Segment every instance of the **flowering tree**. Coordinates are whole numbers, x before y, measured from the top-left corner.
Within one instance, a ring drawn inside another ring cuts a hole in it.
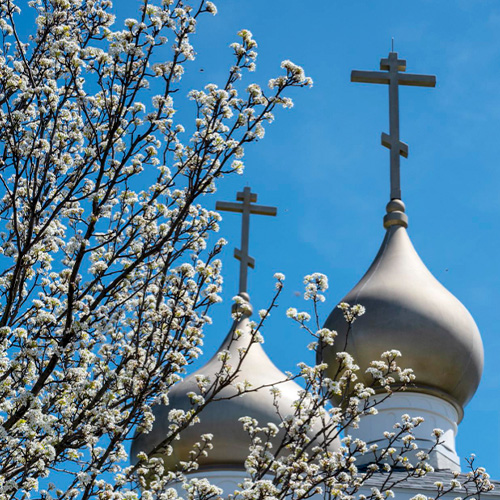
[[[116,28],[110,0],[1,0],[0,5],[0,179],[1,185],[0,232],[0,498],[13,498],[131,498],[142,493],[167,491],[173,480],[182,481],[182,474],[165,475],[155,457],[130,467],[125,445],[139,425],[143,430],[152,426],[152,406],[166,401],[169,388],[180,379],[185,366],[198,356],[210,306],[219,300],[221,264],[216,258],[224,241],[208,244],[209,235],[217,230],[219,215],[198,204],[199,196],[213,192],[222,176],[242,172],[243,147],[262,136],[276,106],[291,107],[287,89],[311,85],[301,68],[285,60],[282,75],[272,79],[266,92],[254,84],[239,88],[244,72],[255,70],[256,44],[249,31],[241,30],[239,42],[233,44],[234,61],[222,86],[212,84],[189,94],[194,111],[190,137],[181,142],[184,127],[175,120],[175,97],[186,65],[195,55],[190,39],[203,15],[217,13],[212,1],[144,0],[137,17]],[[276,462],[263,453],[256,436],[276,430],[245,422],[254,442],[247,490],[261,496],[264,487],[274,489],[273,496],[310,496],[324,483],[329,492],[336,491],[340,480],[356,489],[360,483],[351,459],[361,445],[346,444],[342,453],[329,457],[326,446],[311,454],[284,457],[282,478],[271,486],[263,479],[268,472],[276,473]],[[352,384],[353,362],[347,356],[337,381],[325,381],[322,367],[301,367],[308,391],[307,417],[324,414],[324,404],[331,391],[346,391]],[[331,412],[332,440],[345,420],[354,421],[361,412],[373,411],[369,403],[360,407],[353,403]],[[382,379],[401,373],[390,352],[377,368]],[[210,497],[218,493],[209,485],[187,482],[190,496]],[[17,28],[22,15],[37,20],[32,36],[25,40]],[[285,484],[299,462],[307,469],[306,482]],[[165,440],[174,439],[211,399],[207,398]],[[288,432],[284,447],[304,442],[304,432]],[[330,342],[334,334],[320,329],[310,333]],[[238,367],[228,374],[219,386],[231,384]],[[367,388],[356,387],[357,398],[371,394]],[[291,313],[304,327],[303,315]],[[324,457],[319,477],[317,457]],[[416,424],[410,418],[404,432]],[[159,48],[169,59],[160,61]]]

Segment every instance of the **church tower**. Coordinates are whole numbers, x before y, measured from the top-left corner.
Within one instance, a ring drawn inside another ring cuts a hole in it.
[[[415,250],[407,233],[408,219],[401,196],[400,179],[400,156],[408,156],[408,146],[399,140],[398,85],[435,87],[435,77],[402,73],[406,68],[406,61],[398,59],[397,53],[393,52],[379,64],[381,71],[352,71],[351,81],[389,85],[390,134],[382,134],[382,144],[390,149],[390,197],[383,223],[386,232],[380,249],[371,266],[359,282],[344,298],[342,302],[364,305],[367,313],[355,321],[349,329],[339,308],[333,309],[324,326],[339,333],[334,346],[324,346],[318,357],[328,363],[331,375],[336,372],[338,366],[336,354],[345,347],[360,367],[359,378],[368,386],[374,379],[365,371],[372,360],[377,360],[384,351],[395,349],[402,353],[401,366],[413,368],[416,379],[404,392],[396,391],[378,407],[378,415],[362,417],[359,428],[346,430],[354,437],[358,437],[370,445],[377,444],[384,445],[383,432],[391,430],[403,413],[423,417],[426,421],[414,430],[418,448],[427,452],[433,444],[432,433],[435,427],[443,430],[442,443],[431,454],[429,462],[437,470],[460,470],[460,464],[455,445],[456,428],[463,416],[463,409],[477,389],[483,369],[483,347],[478,329],[472,317],[462,303],[437,281],[425,266]],[[374,457],[367,454],[358,458],[358,464],[369,463]]]
[[[400,156],[408,156],[408,146],[399,140],[399,85],[435,87],[435,76],[405,74],[406,61],[398,59],[397,53],[390,52],[388,58],[381,60],[380,71],[352,71],[352,82],[387,84],[389,89],[390,134],[382,134],[382,145],[390,149],[390,198],[383,221],[385,235],[380,249],[368,271],[341,302],[364,305],[366,313],[348,326],[341,310],[337,306],[326,320],[325,327],[338,333],[334,345],[319,345],[318,361],[328,363],[327,375],[333,379],[339,368],[338,353],[346,350],[360,367],[358,378],[368,386],[374,382],[368,368],[383,352],[394,349],[402,353],[402,366],[412,368],[417,378],[402,391],[398,385],[392,386],[393,394],[387,398],[383,387],[373,397],[379,414],[362,416],[358,427],[346,428],[344,432],[371,445],[385,446],[384,432],[392,430],[403,414],[423,417],[426,421],[413,430],[419,450],[430,452],[429,462],[436,470],[423,478],[395,468],[390,472],[397,500],[427,498],[422,492],[436,497],[436,485],[459,477],[460,461],[455,446],[455,437],[465,406],[475,393],[481,377],[483,365],[483,346],[477,326],[466,308],[433,277],[416,252],[408,235],[408,219],[400,188]],[[232,310],[234,322],[218,351],[205,365],[176,385],[169,393],[169,405],[160,405],[154,408],[155,421],[151,432],[135,435],[130,456],[134,462],[140,452],[163,458],[166,471],[177,471],[197,453],[201,435],[212,434],[213,449],[198,457],[199,468],[189,472],[188,478],[205,478],[223,490],[223,497],[235,491],[247,476],[248,457],[251,440],[240,419],[245,416],[255,419],[262,425],[275,425],[277,434],[271,438],[272,454],[289,453],[277,447],[285,433],[280,423],[296,417],[297,402],[305,391],[276,367],[263,350],[255,324],[251,321],[252,309],[247,289],[248,267],[254,267],[255,261],[249,254],[249,226],[251,214],[276,215],[276,208],[256,205],[257,195],[247,188],[237,194],[237,202],[218,202],[217,210],[242,213],[241,248],[234,252],[240,263],[238,299]],[[341,449],[336,434],[328,437],[325,430],[334,420],[323,421],[310,422],[307,438],[311,443],[335,452]],[[183,429],[180,440],[171,440],[171,410],[196,411],[208,401],[198,422]],[[354,492],[367,498],[378,496],[373,492],[387,481],[387,471],[377,470]],[[369,452],[358,456],[352,466],[362,475],[375,456]],[[433,431],[436,427],[443,430],[440,444],[434,449]],[[499,495],[488,490],[484,490],[492,500],[499,500]],[[453,488],[444,493],[444,498],[456,498]],[[277,400],[269,389],[276,387],[282,396]],[[395,442],[395,447],[404,448],[404,443]],[[342,401],[331,401],[335,405],[342,405]],[[220,385],[225,378],[229,383]]]
[[[160,405],[154,408],[155,421],[151,432],[135,435],[131,451],[132,460],[136,462],[138,453],[144,452],[150,456],[162,456],[167,471],[182,470],[182,463],[191,460],[202,435],[209,434],[213,436],[211,442],[213,448],[197,459],[199,466],[198,470],[189,474],[190,477],[205,478],[226,492],[232,493],[247,476],[245,463],[250,452],[251,439],[243,427],[242,417],[249,417],[257,420],[260,426],[275,425],[278,432],[271,440],[273,453],[280,455],[288,452],[277,447],[283,442],[285,431],[280,425],[283,421],[296,415],[298,402],[304,390],[276,367],[266,354],[260,342],[256,324],[251,322],[252,308],[247,290],[248,267],[254,267],[255,261],[249,254],[249,230],[250,214],[276,215],[276,208],[256,205],[257,195],[247,187],[236,195],[239,202],[217,202],[216,210],[242,213],[242,226],[241,249],[236,249],[234,255],[240,262],[239,290],[238,299],[232,310],[234,321],[232,327],[216,353],[207,363],[175,386],[169,393],[169,405]],[[171,409],[179,409],[187,412],[198,407],[195,402],[200,395],[209,403],[200,414],[200,422],[185,428],[181,433],[181,439],[172,441],[168,453],[163,443],[170,433],[169,413]],[[320,419],[309,425],[310,446],[315,446],[320,442],[332,449],[339,447],[335,428],[330,425],[330,436],[326,435]],[[199,381],[205,381],[206,390],[202,393]],[[279,398],[273,395],[273,388],[280,392]],[[222,382],[228,377],[229,383]]]

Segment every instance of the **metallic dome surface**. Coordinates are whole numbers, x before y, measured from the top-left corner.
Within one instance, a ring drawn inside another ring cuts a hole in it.
[[[210,469],[220,470],[233,469],[242,469],[249,454],[250,439],[239,419],[245,416],[255,417],[261,426],[271,423],[279,425],[283,417],[295,414],[294,403],[303,389],[294,381],[279,382],[286,380],[286,375],[275,366],[264,351],[260,343],[253,343],[250,347],[234,382],[217,394],[217,398],[232,397],[232,399],[211,402],[200,414],[201,422],[182,430],[181,439],[172,442],[173,452],[170,456],[162,455],[167,469],[174,470],[180,461],[187,461],[195,443],[200,441],[200,435],[208,433],[212,434],[213,449],[208,452],[208,456],[199,458],[199,470]],[[199,393],[196,376],[202,374],[210,378],[211,383],[221,368],[221,363],[215,355],[208,363],[175,386],[169,393],[169,406],[161,405],[154,408],[155,421],[151,432],[147,434],[136,434],[130,451],[133,464],[138,453],[143,451],[149,454],[169,433],[169,411],[173,408],[188,410],[192,407],[187,393],[191,392]],[[238,363],[239,357],[238,349],[249,347],[251,340],[251,328],[248,314],[235,322],[219,350],[228,350],[231,354],[230,364],[234,366]],[[236,384],[245,380],[258,390],[237,396]],[[282,394],[277,400],[280,416],[277,411],[270,389],[274,385]],[[311,426],[311,437],[321,432],[321,425],[319,421]],[[285,432],[281,429],[273,441],[274,445],[279,444]],[[241,334],[235,336],[235,331]]]
[[[387,234],[372,265],[357,285],[342,300],[352,305],[359,303],[366,308],[366,313],[354,322],[348,336],[346,322],[340,309],[335,307],[325,323],[325,327],[339,332],[333,347],[325,346],[318,356],[328,363],[330,374],[337,370],[336,352],[343,350],[347,339],[347,350],[360,367],[358,375],[364,383],[371,383],[371,376],[363,373],[371,361],[379,359],[382,352],[392,349],[401,351],[400,366],[413,369],[416,376],[415,385],[406,390],[431,394],[447,400],[455,406],[462,418],[463,408],[475,393],[482,374],[484,353],[480,334],[472,317],[462,303],[438,282],[426,267],[415,250],[406,231],[406,221],[386,220]]]

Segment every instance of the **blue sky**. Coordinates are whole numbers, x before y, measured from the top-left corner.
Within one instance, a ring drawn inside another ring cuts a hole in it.
[[[295,108],[277,113],[275,123],[268,127],[265,139],[245,151],[246,174],[225,178],[215,198],[229,201],[247,184],[259,195],[259,203],[278,206],[278,218],[254,217],[251,222],[251,254],[258,262],[248,281],[255,309],[265,307],[273,292],[273,272],[282,271],[287,277],[285,292],[264,331],[267,352],[281,369],[291,369],[301,360],[313,361],[305,346],[309,340],[284,317],[288,306],[305,307],[298,293],[303,290],[302,276],[316,271],[329,275],[330,286],[323,312],[323,318],[363,275],[376,254],[384,235],[382,220],[389,193],[389,151],[379,145],[381,132],[388,132],[388,102],[386,86],[349,83],[351,69],[378,69],[380,58],[387,56],[393,36],[397,53],[407,60],[407,71],[437,75],[436,89],[405,87],[400,90],[401,139],[409,144],[410,157],[402,160],[402,191],[410,221],[409,233],[418,252],[432,273],[467,306],[478,324],[485,347],[485,371],[478,392],[467,408],[458,434],[458,453],[462,458],[473,452],[494,478],[500,478],[500,401],[498,305],[500,301],[500,261],[498,247],[500,232],[500,163],[498,152],[500,125],[500,4],[493,0],[448,2],[384,0],[302,2],[297,0],[218,0],[219,14],[202,22],[195,43],[199,58],[188,68],[185,85],[198,88],[211,81],[221,84],[231,60],[229,45],[241,27],[251,30],[259,44],[258,71],[245,81],[264,84],[279,71],[280,62],[287,58],[304,67],[315,87],[294,92]],[[230,299],[237,291],[237,262],[232,258],[233,246],[239,246],[239,216],[225,213],[220,235],[231,241],[223,255],[226,279],[223,304],[214,311],[214,325],[207,332],[207,352],[211,354],[228,331]]]

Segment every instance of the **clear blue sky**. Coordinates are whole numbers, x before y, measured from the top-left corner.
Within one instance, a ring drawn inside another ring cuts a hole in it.
[[[384,234],[382,219],[388,196],[388,150],[379,145],[381,131],[388,132],[387,91],[386,86],[349,83],[351,69],[378,69],[379,59],[387,56],[393,36],[397,53],[407,60],[407,71],[437,75],[436,89],[401,88],[401,139],[409,144],[410,158],[402,161],[402,191],[410,221],[409,231],[415,247],[432,273],[467,306],[478,324],[485,346],[485,371],[478,392],[465,411],[465,418],[459,428],[458,451],[461,458],[474,452],[494,478],[500,478],[500,380],[498,373],[500,343],[498,313],[500,301],[500,261],[498,249],[500,234],[500,163],[498,151],[500,124],[500,4],[494,0],[460,0],[452,2],[382,0],[305,2],[296,0],[218,0],[219,15],[204,22],[195,40],[199,57],[187,72],[187,86],[200,87],[210,81],[221,83],[231,59],[228,47],[241,27],[251,30],[259,44],[258,71],[245,81],[264,83],[277,73],[284,58],[302,65],[315,82],[313,88],[294,92],[295,108],[278,113],[274,124],[268,127],[265,139],[247,150],[245,176],[225,179],[215,198],[230,201],[246,183],[258,194],[260,203],[278,206],[278,218],[254,217],[251,226],[251,254],[258,264],[250,276],[250,291],[256,310],[265,306],[273,291],[273,273],[280,270],[287,275],[287,287],[264,332],[267,352],[281,369],[292,369],[302,359],[313,362],[305,347],[308,339],[285,318],[286,307],[304,304],[295,294],[302,290],[301,276],[317,271],[329,275],[330,285],[324,317],[361,277],[376,254]],[[232,259],[233,246],[239,246],[239,216],[226,213],[220,233],[231,242],[223,255],[226,275],[225,300],[214,313],[214,326],[207,331],[207,351],[213,352],[229,328],[230,299],[237,291],[237,262]]]

